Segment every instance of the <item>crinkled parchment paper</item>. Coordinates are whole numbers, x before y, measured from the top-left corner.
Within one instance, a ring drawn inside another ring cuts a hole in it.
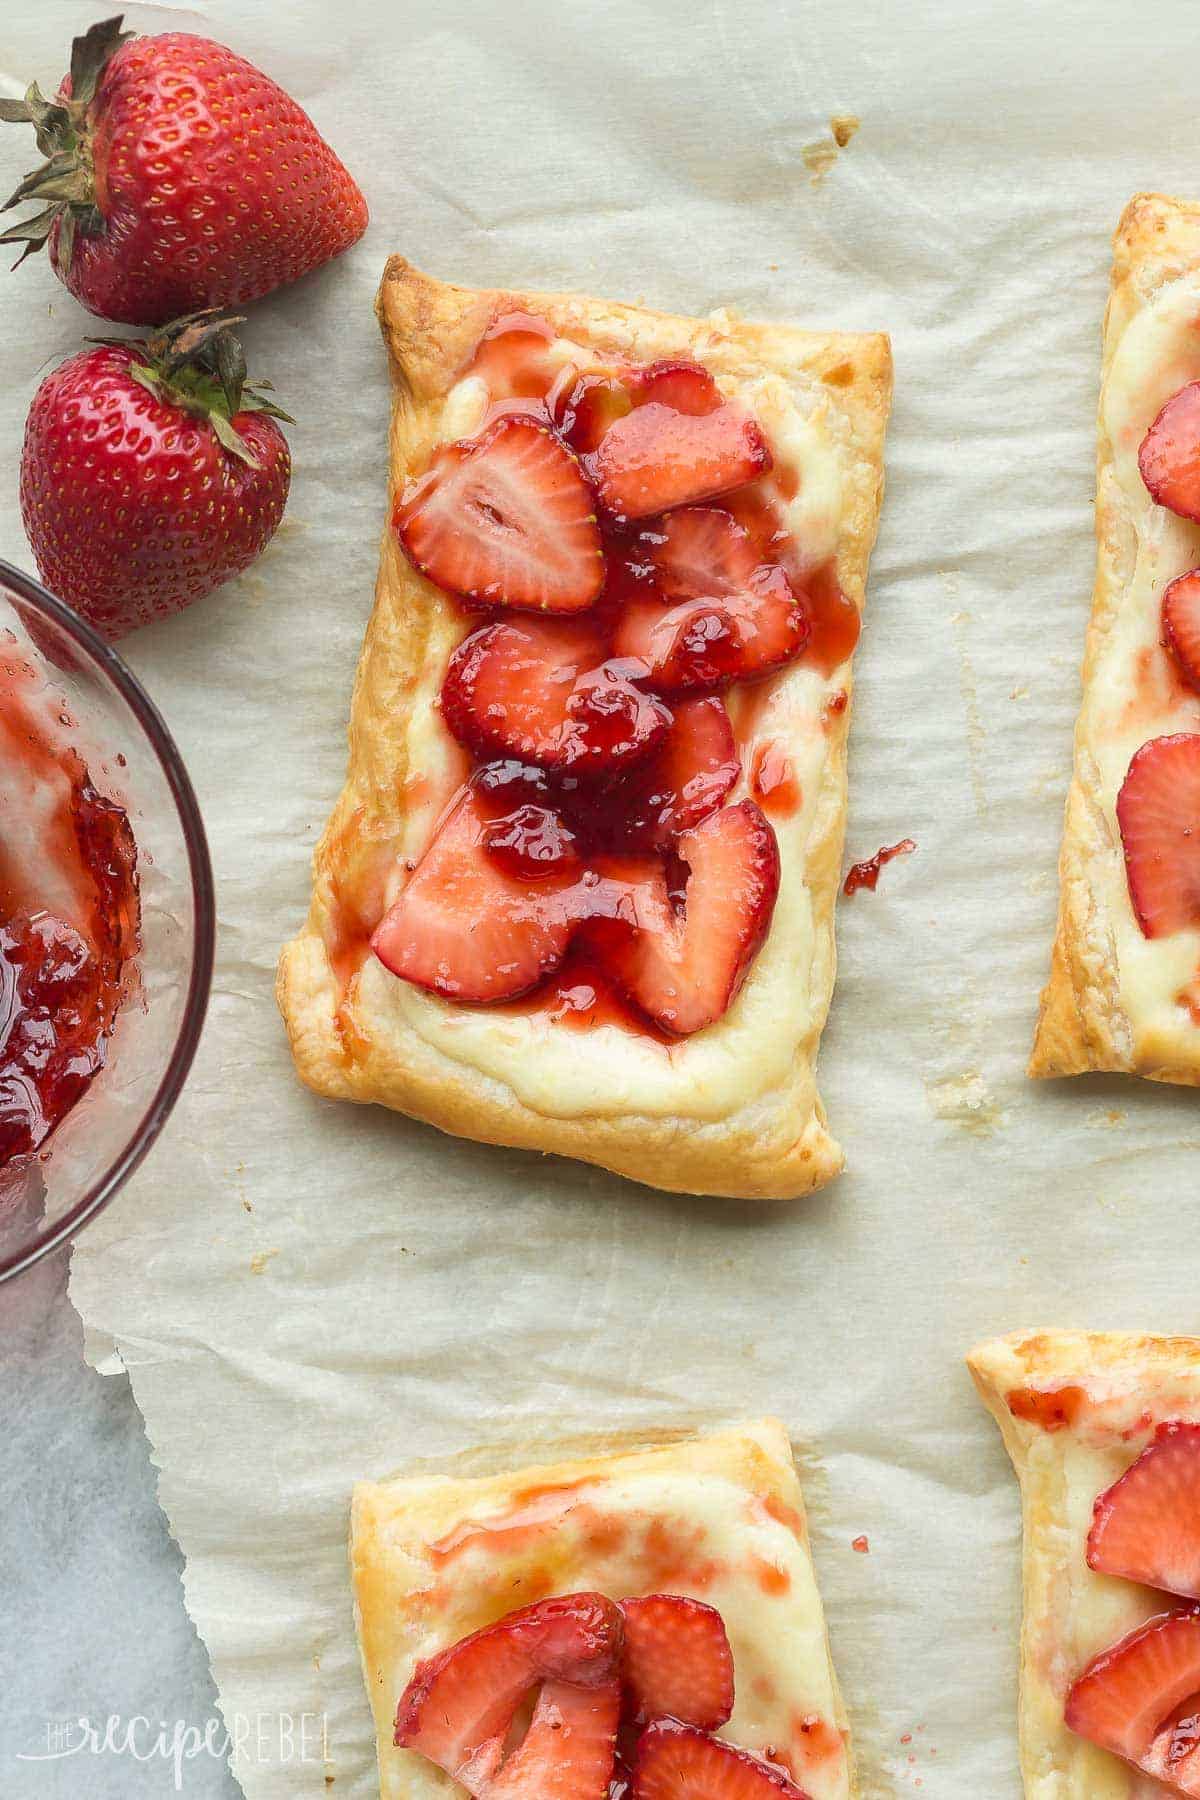
[[[801,1444],[820,1576],[870,1793],[1016,1800],[1017,1496],[999,1445],[964,1376],[962,1352],[982,1334],[1039,1323],[1197,1329],[1195,1269],[1180,1249],[1200,1139],[1196,1096],[1117,1081],[1034,1088],[1022,1072],[1051,937],[1057,844],[1092,567],[1093,421],[1110,230],[1134,189],[1200,190],[1189,5],[1027,0],[765,0],[522,0],[522,4],[217,0],[191,9],[129,8],[131,22],[209,30],[275,72],[310,109],[368,189],[374,223],[350,258],[254,309],[248,350],[298,419],[290,514],[261,565],[209,602],[128,642],[127,652],[177,731],[209,820],[220,896],[220,956],[207,1037],[168,1133],[137,1179],[76,1247],[72,1291],[98,1364],[128,1368],[161,1471],[161,1498],[187,1558],[186,1592],[229,1714],[325,1712],[330,1763],[238,1762],[248,1797],[373,1793],[369,1713],[360,1690],[343,1553],[351,1481],[470,1446],[612,1427],[670,1426],[778,1411]],[[308,856],[342,778],[347,701],[371,592],[384,501],[386,380],[370,299],[386,254],[398,250],[447,279],[581,288],[694,313],[727,303],[752,316],[893,332],[897,375],[887,498],[859,664],[848,850],[855,859],[908,834],[920,847],[840,911],[841,976],[822,1060],[822,1084],[850,1172],[812,1203],[775,1207],[671,1199],[579,1166],[452,1141],[400,1118],[316,1101],[295,1083],[271,993],[276,953],[306,909]],[[34,264],[0,293],[3,545],[21,555],[14,460],[37,369],[98,327]],[[0,25],[0,71],[56,78],[55,52],[97,7],[47,0]]]

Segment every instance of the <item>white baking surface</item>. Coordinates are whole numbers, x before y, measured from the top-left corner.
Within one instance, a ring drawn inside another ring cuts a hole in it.
[[[161,1473],[161,1499],[186,1558],[185,1591],[229,1712],[327,1711],[331,1766],[240,1765],[249,1798],[372,1794],[369,1712],[359,1690],[342,1545],[350,1482],[471,1445],[587,1429],[781,1413],[801,1443],[819,1573],[869,1793],[1015,1800],[1016,1486],[960,1361],[976,1337],[1037,1322],[1194,1330],[1200,1325],[1183,1202],[1195,1194],[1198,1097],[1117,1080],[1033,1088],[1022,1073],[1052,932],[1057,845],[1092,568],[1093,421],[1110,230],[1135,189],[1200,190],[1191,6],[1110,0],[857,0],[856,5],[718,0],[522,0],[521,5],[230,0],[192,9],[127,9],[138,26],[187,25],[225,38],[290,85],[363,180],[373,211],[370,233],[344,262],[254,308],[248,348],[298,418],[289,518],[263,563],[219,596],[125,646],[173,724],[195,777],[212,836],[221,906],[220,958],[208,1033],[173,1125],[137,1180],[76,1247],[72,1289],[95,1361],[127,1365]],[[848,851],[857,858],[910,833],[920,847],[840,911],[841,972],[821,1080],[850,1172],[811,1203],[774,1207],[670,1199],[579,1166],[459,1143],[395,1117],[315,1101],[294,1082],[271,994],[276,949],[305,911],[308,856],[342,778],[346,710],[383,516],[386,374],[369,301],[391,250],[451,280],[582,288],[697,313],[717,304],[810,325],[891,329],[898,371],[885,510],[858,670]],[[40,370],[98,329],[35,263],[0,284],[0,544],[24,561],[14,474],[22,420]],[[42,0],[0,23],[0,74],[57,77],[67,39],[98,7]],[[859,115],[862,129],[833,160],[833,114]],[[29,165],[6,133],[4,178]]]

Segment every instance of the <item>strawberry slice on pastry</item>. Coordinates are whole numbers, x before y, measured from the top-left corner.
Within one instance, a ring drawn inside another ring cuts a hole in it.
[[[1137,1629],[1094,1660],[1072,1686],[1066,1700],[1065,1719],[1071,1731],[1132,1764],[1180,1794],[1200,1797],[1200,1608],[1162,1614]]]
[[[665,1716],[712,1731],[730,1719],[734,1701],[733,1659],[724,1623],[718,1610],[689,1596],[657,1594],[623,1601],[624,1637],[621,1672],[627,1714],[634,1722],[643,1723]]]
[[[666,1718],[646,1728],[638,1741],[632,1789],[633,1800],[808,1800],[805,1794],[781,1769],[695,1727]]]
[[[665,736],[673,715],[662,700],[634,685],[620,666],[605,660],[604,636],[589,622],[531,618],[490,624],[470,634],[451,655],[439,701],[443,719],[456,740],[484,758],[511,758],[580,776],[611,774],[645,758]]]
[[[453,804],[400,895],[379,924],[371,940],[372,951],[391,972],[442,997],[469,1003],[495,1002],[519,997],[560,964],[578,918],[572,903],[573,865],[532,884],[488,851],[485,835],[493,823],[470,787]]]
[[[756,803],[745,801],[715,812],[678,838],[674,851],[687,870],[686,888],[676,904],[660,869],[649,870],[639,884],[617,858],[608,873],[615,884],[624,878],[633,890],[637,929],[631,932],[618,921],[596,927],[606,966],[627,994],[660,1028],[679,1036],[691,1035],[721,1017],[732,1003],[769,928],[778,891],[780,874],[778,846],[772,829]]]
[[[639,659],[650,684],[667,692],[714,688],[762,676],[799,656],[809,641],[812,623],[781,566],[762,559],[747,529],[724,509],[691,507],[668,514],[652,537],[651,564],[655,598],[630,600],[623,610],[613,642],[616,656]]]
[[[478,1796],[492,1791],[540,1793],[535,1777],[554,1759],[550,1746],[570,1742],[560,1728],[565,1715],[579,1731],[579,1773],[603,1765],[599,1780],[584,1786],[552,1790],[567,1800],[593,1793],[603,1796],[612,1762],[619,1708],[618,1670],[624,1628],[619,1608],[598,1593],[577,1593],[519,1609],[419,1664],[397,1706],[394,1744],[419,1751]],[[517,1769],[535,1783],[524,1790],[501,1776],[498,1789],[495,1785],[510,1728],[522,1699],[540,1682],[544,1703],[535,1714],[529,1755]],[[578,1704],[567,1689],[591,1702]]]
[[[1117,799],[1116,810],[1124,853],[1131,902],[1144,936],[1153,940],[1200,926],[1200,734],[1184,733],[1152,739],[1135,752]]]
[[[1170,583],[1164,593],[1162,603],[1162,640],[1180,673],[1190,686],[1200,692],[1200,568],[1180,576]]]
[[[676,364],[669,375],[644,381],[630,411],[613,421],[587,462],[601,502],[616,517],[635,520],[711,499],[737,489],[769,471],[773,462],[764,434],[754,419],[733,401],[699,412],[694,409],[701,392],[707,397],[711,380],[702,369],[690,381]],[[680,410],[681,390],[688,410]]]
[[[1200,1423],[1171,1421],[1158,1425],[1154,1438],[1128,1470],[1097,1499],[1087,1546],[1087,1563],[1093,1570],[1187,1597],[1200,1599]]]
[[[711,373],[700,364],[684,358],[662,360],[630,371],[629,381],[634,405],[655,402],[684,415],[701,417],[716,412],[723,403],[722,393]]]
[[[549,1679],[543,1683],[525,1736],[482,1789],[472,1789],[486,1800],[606,1800],[613,1770],[622,1691],[615,1681],[591,1689]]]
[[[476,603],[555,613],[572,613],[593,605],[604,583],[604,561],[594,499],[575,455],[538,418],[508,413],[477,437],[441,447],[426,472],[407,488],[395,506],[392,525],[410,561],[438,587]]]
[[[1139,468],[1146,486],[1154,501],[1185,518],[1200,520],[1200,382],[1190,382],[1166,402],[1146,434],[1139,451]]]
[[[666,849],[677,836],[696,825],[721,806],[741,774],[741,764],[731,723],[723,700],[716,696],[683,698],[672,703],[673,723],[648,760],[636,768],[623,782],[620,795],[624,832],[630,842]]]

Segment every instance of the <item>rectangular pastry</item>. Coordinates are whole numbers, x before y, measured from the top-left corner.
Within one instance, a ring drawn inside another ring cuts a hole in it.
[[[600,1800],[628,1785],[635,1800],[688,1792],[736,1792],[742,1800],[845,1800],[856,1792],[846,1720],[834,1675],[808,1542],[803,1502],[785,1430],[770,1419],[733,1429],[489,1476],[405,1478],[357,1486],[352,1507],[351,1565],[364,1676],[376,1720],[382,1800],[419,1800],[466,1790],[486,1800],[531,1793]],[[564,1735],[578,1750],[569,1781],[562,1765]]]
[[[1061,896],[1056,940],[1030,1067],[1033,1076],[1063,1076],[1091,1070],[1125,1071],[1182,1085],[1200,1083],[1200,330],[1200,206],[1145,193],[1131,200],[1116,232],[1111,294],[1105,319],[1096,501],[1097,571],[1060,865]]]
[[[1200,1796],[1200,1497],[1200,1339],[1077,1331],[1048,1331],[1001,1338],[978,1346],[967,1360],[982,1397],[996,1419],[1021,1484],[1024,1524],[1024,1615],[1022,1627],[1020,1721],[1021,1761],[1027,1800],[1145,1800],[1173,1792]]]
[[[579,296],[467,290],[434,282],[397,257],[388,264],[377,302],[392,373],[391,514],[352,709],[348,782],[316,854],[310,919],[282,956],[278,991],[300,1075],[322,1094],[386,1104],[465,1137],[568,1154],[667,1189],[763,1197],[797,1196],[829,1180],[843,1164],[817,1095],[814,1064],[834,981],[834,907],[843,837],[850,671],[880,501],[891,362],[886,338],[683,318]]]

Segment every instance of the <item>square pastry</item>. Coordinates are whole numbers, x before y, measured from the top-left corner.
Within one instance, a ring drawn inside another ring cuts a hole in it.
[[[487,1476],[402,1478],[357,1486],[352,1507],[351,1564],[364,1676],[375,1716],[382,1800],[408,1800],[463,1791],[445,1770],[452,1767],[472,1794],[516,1792],[515,1750],[498,1777],[475,1739],[449,1754],[444,1741],[448,1717],[462,1700],[463,1678],[452,1701],[432,1684],[456,1646],[474,1635],[477,1686],[497,1635],[512,1661],[518,1643],[553,1625],[559,1636],[557,1668],[518,1675],[513,1693],[544,1677],[541,1706],[555,1694],[551,1674],[562,1675],[564,1611],[584,1604],[613,1613],[624,1659],[637,1658],[638,1679],[660,1689],[658,1700],[633,1705],[628,1662],[622,1665],[606,1751],[611,1766],[619,1712],[618,1766],[648,1794],[659,1790],[635,1770],[655,1746],[635,1730],[669,1712],[676,1723],[660,1729],[659,1754],[689,1757],[689,1769],[662,1779],[695,1782],[697,1757],[734,1759],[744,1800],[795,1800],[796,1789],[813,1800],[843,1800],[856,1792],[846,1718],[835,1678],[809,1546],[802,1496],[784,1427],[769,1419],[728,1430]],[[435,1713],[440,1743],[419,1731],[421,1706]],[[529,1757],[541,1715],[535,1711],[522,1752]],[[714,1669],[707,1647],[710,1630],[722,1646]],[[557,1793],[554,1781],[530,1784]]]
[[[1200,1486],[1200,1339],[1076,1331],[1047,1331],[1006,1337],[977,1346],[967,1361],[983,1399],[996,1419],[1021,1485],[1024,1527],[1024,1611],[1021,1645],[1020,1741],[1026,1800],[1144,1800],[1174,1792],[1200,1796]]]
[[[1109,1069],[1187,1085],[1200,1083],[1200,336],[1200,206],[1150,193],[1133,198],[1116,229],[1111,291],[1104,324],[1096,499],[1097,568],[1060,862],[1060,903],[1056,938],[1029,1073],[1043,1078]]]
[[[348,781],[315,857],[311,914],[280,960],[279,996],[300,1075],[322,1094],[389,1105],[461,1136],[575,1156],[663,1188],[749,1197],[799,1196],[842,1168],[818,1095],[814,1064],[835,978],[834,915],[843,840],[851,669],[879,509],[891,370],[887,338],[671,315],[576,295],[473,290],[439,283],[394,257],[377,299],[393,389],[388,528],[353,700]]]

